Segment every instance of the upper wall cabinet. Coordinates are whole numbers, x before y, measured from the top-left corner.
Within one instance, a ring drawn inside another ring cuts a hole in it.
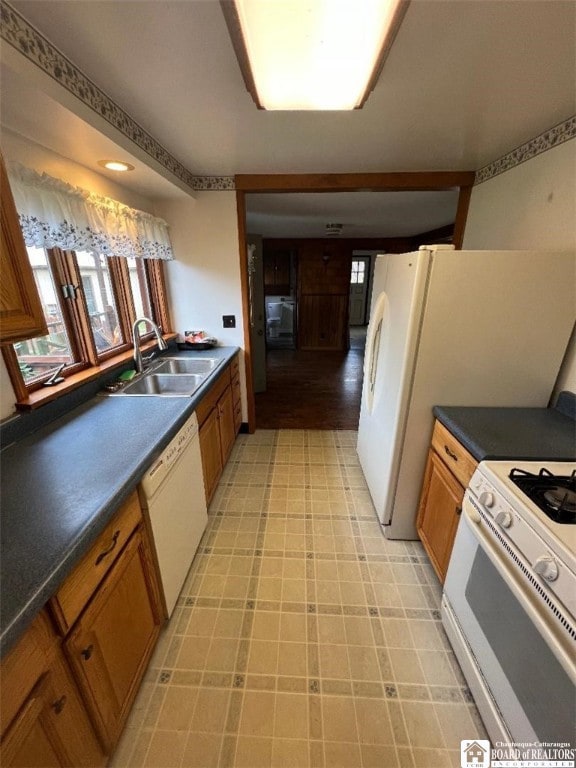
[[[2,278],[0,286],[0,345],[47,334],[48,332],[40,300],[27,254],[2,155],[0,153],[0,186],[1,232],[0,271]]]

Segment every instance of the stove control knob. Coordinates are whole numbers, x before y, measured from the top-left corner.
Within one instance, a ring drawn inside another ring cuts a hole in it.
[[[549,582],[553,582],[558,578],[559,574],[558,564],[552,556],[540,556],[535,562],[533,566],[533,571]]]
[[[510,512],[505,511],[501,511],[496,514],[495,521],[501,528],[507,529],[511,527],[513,521]]]
[[[480,496],[480,502],[484,507],[489,508],[493,507],[495,502],[494,496],[492,492],[483,491]]]

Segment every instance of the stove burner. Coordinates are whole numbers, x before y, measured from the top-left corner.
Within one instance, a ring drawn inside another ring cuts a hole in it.
[[[576,512],[576,492],[565,488],[556,486],[544,492],[544,497],[553,509],[558,510],[564,509],[572,513]]]
[[[576,470],[569,476],[554,475],[545,468],[541,469],[536,475],[525,470],[515,468],[510,471],[509,477],[546,515],[556,523],[565,524],[576,524]]]

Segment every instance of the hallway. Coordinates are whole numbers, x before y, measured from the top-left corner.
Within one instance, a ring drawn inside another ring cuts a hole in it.
[[[352,327],[350,331],[351,343],[349,352],[326,352],[285,349],[268,349],[267,354],[267,391],[255,395],[257,429],[314,429],[357,430],[362,386],[364,352],[366,327]]]

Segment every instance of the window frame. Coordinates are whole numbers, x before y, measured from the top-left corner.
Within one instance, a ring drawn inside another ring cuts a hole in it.
[[[60,373],[66,381],[54,387],[44,387],[44,382],[51,376],[51,371],[27,384],[21,374],[19,361],[13,343],[3,347],[2,353],[16,396],[16,407],[20,409],[32,408],[67,392],[94,378],[115,365],[130,359],[133,347],[132,327],[136,317],[127,257],[106,256],[112,291],[114,295],[119,326],[123,341],[115,347],[99,352],[95,343],[89,311],[82,285],[81,270],[75,251],[63,251],[53,247],[45,251],[58,293],[58,300],[74,360]],[[145,259],[143,272],[147,285],[154,321],[160,326],[165,337],[173,337],[162,262],[156,259]],[[143,345],[150,344],[154,337],[153,332],[148,330],[141,338]],[[65,298],[62,294],[62,286],[73,286],[72,294]]]

